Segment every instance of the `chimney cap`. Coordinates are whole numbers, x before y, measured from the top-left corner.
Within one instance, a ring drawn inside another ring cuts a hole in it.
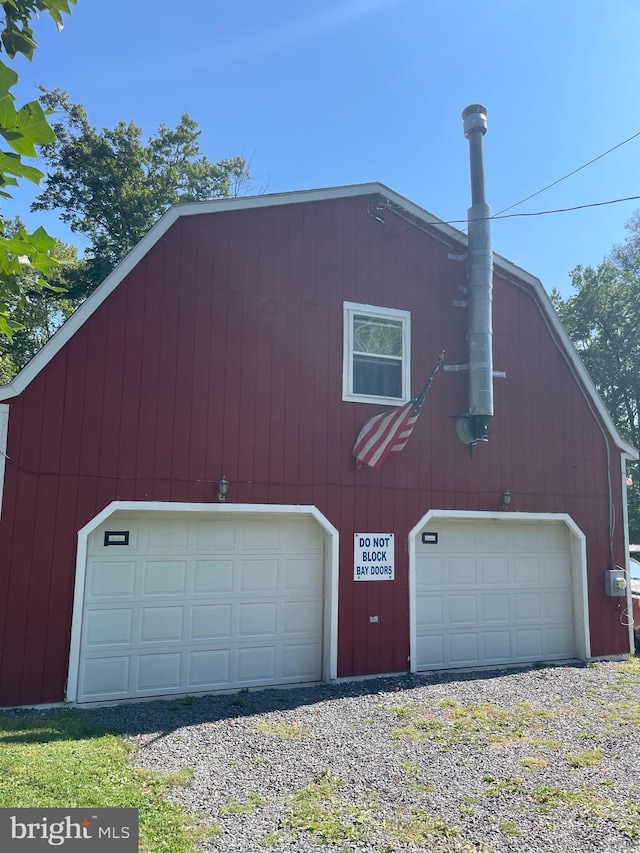
[[[462,115],[464,122],[464,134],[467,139],[471,132],[478,130],[484,135],[487,130],[487,110],[482,104],[473,104],[468,106],[463,110]]]

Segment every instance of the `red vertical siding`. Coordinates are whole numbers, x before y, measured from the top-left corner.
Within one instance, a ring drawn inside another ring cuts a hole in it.
[[[465,363],[467,310],[452,305],[466,276],[465,264],[448,259],[448,247],[388,215],[385,227],[368,216],[366,197],[187,217],[178,221],[19,397],[10,402],[8,456],[0,537],[0,704],[61,701],[68,659],[77,531],[114,499],[214,501],[222,473],[230,480],[229,502],[314,503],[340,531],[339,624],[338,666],[340,675],[406,670],[409,650],[407,533],[432,507],[496,511],[501,491],[511,489],[515,511],[568,512],[587,534],[592,650],[595,655],[625,651],[627,635],[614,602],[603,595],[602,570],[609,565],[606,447],[603,432],[524,283],[521,287],[495,276],[494,348],[496,368],[508,374],[495,382],[496,411],[488,444],[470,452],[456,437],[454,416],[466,411],[466,374],[440,371],[406,450],[377,470],[355,469],[350,449],[363,422],[381,409],[375,406],[342,402],[342,303],[351,301],[410,310],[412,321],[412,391],[418,391],[443,348],[448,363]],[[394,532],[396,544],[396,580],[390,584],[353,582],[353,533]],[[623,561],[618,450],[609,448],[618,520],[615,561]]]

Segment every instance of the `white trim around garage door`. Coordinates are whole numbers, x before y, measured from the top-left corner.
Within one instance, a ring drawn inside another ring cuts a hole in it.
[[[8,436],[9,404],[4,404],[0,403],[0,519],[2,514],[2,509],[4,485],[6,461],[6,456]]]
[[[564,513],[489,512],[473,511],[460,511],[435,509],[428,511],[410,531],[408,544],[409,550],[410,638],[410,672],[417,672],[416,561],[416,538],[431,519],[492,520],[507,524],[512,521],[524,522],[555,521],[564,522],[571,535],[571,566],[574,600],[576,652],[581,659],[589,659],[591,654],[587,590],[586,549],[586,537],[570,516]]]
[[[73,703],[77,702],[81,635],[89,536],[96,528],[117,512],[190,513],[210,513],[243,515],[252,514],[303,515],[314,519],[324,531],[327,541],[325,556],[324,647],[323,662],[323,678],[328,681],[335,680],[337,676],[338,577],[339,534],[337,530],[315,506],[292,505],[236,504],[217,504],[160,502],[113,501],[79,531],[77,555],[68,679],[66,691],[66,702]]]

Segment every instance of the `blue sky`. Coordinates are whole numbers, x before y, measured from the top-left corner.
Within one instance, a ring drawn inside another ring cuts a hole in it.
[[[640,0],[236,0],[232,3],[215,0],[107,0],[79,0],[61,35],[47,17],[36,23],[39,46],[32,62],[17,61],[21,82],[17,92],[20,102],[35,97],[37,84],[66,89],[74,102],[84,103],[94,126],[112,126],[119,120],[134,120],[149,135],[162,123],[173,126],[186,111],[202,125],[201,147],[212,160],[241,153],[252,161],[256,189],[277,192],[379,180],[444,220],[464,219],[469,202],[468,152],[460,115],[466,105],[477,102],[487,106],[489,127],[485,142],[487,194],[494,213],[531,194],[640,130]],[[569,271],[579,264],[597,264],[625,234],[624,224],[640,205],[638,201],[549,216],[517,218],[494,222],[494,250],[569,295]],[[640,136],[573,177],[512,211],[524,213],[640,195]],[[22,193],[2,208],[6,215],[22,214],[30,226],[43,222],[52,234],[70,239],[54,214],[28,214],[29,193]]]

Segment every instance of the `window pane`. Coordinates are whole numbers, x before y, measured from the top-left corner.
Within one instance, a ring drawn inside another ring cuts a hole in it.
[[[397,398],[402,400],[402,362],[383,359],[374,357],[361,356],[355,355],[354,359],[353,372],[353,392],[357,394]]]
[[[360,315],[354,315],[354,351],[379,355],[402,357],[402,322],[398,321]]]

